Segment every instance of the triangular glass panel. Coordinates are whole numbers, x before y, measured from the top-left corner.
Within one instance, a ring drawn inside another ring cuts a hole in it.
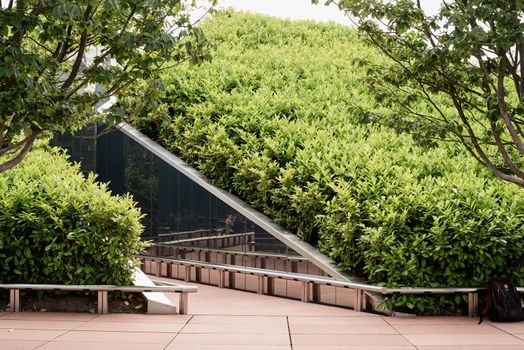
[[[93,139],[60,136],[55,138],[54,145],[68,149],[73,160],[81,162],[83,170],[97,172],[101,181],[108,182],[113,193],[121,194],[130,193],[146,215],[143,221],[145,228],[143,239],[153,242],[147,253],[162,258],[193,260],[214,264],[224,264],[321,276],[336,276],[336,266],[316,250],[281,228],[234,196],[214,186],[205,177],[173,155],[129,126],[125,126],[121,130],[109,133],[99,138]],[[96,125],[81,131],[82,136],[97,134]],[[298,252],[305,252],[307,256]]]

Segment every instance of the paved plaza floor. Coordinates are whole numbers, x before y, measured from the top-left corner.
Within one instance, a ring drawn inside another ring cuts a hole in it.
[[[59,350],[91,349],[98,350],[162,350],[245,350],[416,350],[524,350],[524,322],[504,324],[485,322],[478,326],[478,320],[465,317],[423,317],[401,318],[386,317],[326,306],[202,285],[198,285],[199,293],[189,295],[189,315],[146,315],[112,314],[103,315],[52,313],[0,313],[0,350],[28,349]]]

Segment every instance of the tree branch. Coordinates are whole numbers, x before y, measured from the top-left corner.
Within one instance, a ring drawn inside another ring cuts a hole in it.
[[[23,147],[18,154],[14,157],[2,163],[0,163],[0,173],[8,170],[19,164],[31,149],[34,143],[34,142],[40,133],[40,131],[35,130],[34,128],[32,136],[28,138]]]
[[[69,40],[72,30],[72,25],[69,25],[66,30],[66,36],[63,41],[61,41],[58,43],[54,53],[53,56],[58,62],[62,62],[66,56],[69,48],[70,47]]]
[[[473,129],[467,119],[458,100],[455,95],[452,95],[453,102],[458,112],[461,119],[465,126],[472,144],[473,148],[484,165],[493,172],[493,174],[500,178],[518,185],[521,187],[524,187],[524,179],[517,178],[513,176],[506,174],[496,167],[486,154],[481,148],[476,135]]]
[[[524,43],[519,43],[517,46],[516,50],[519,54],[520,63],[519,61],[520,69],[520,82],[519,86],[520,86],[519,96],[520,98],[519,103],[523,103],[524,101]]]
[[[40,47],[50,53],[53,54],[53,51],[42,44],[33,38],[29,36],[29,39],[39,46]]]
[[[70,74],[66,80],[61,87],[62,90],[66,90],[72,85],[78,74],[82,61],[85,52],[87,40],[88,33],[87,29],[84,29],[83,33],[82,33],[78,50],[78,53]],[[84,16],[84,20],[87,22],[91,15],[92,7],[90,4],[86,9]]]
[[[502,140],[501,140],[499,132],[496,127],[494,123],[491,123],[491,129],[493,134],[496,141],[496,144],[500,154],[502,155],[505,164],[506,164],[513,174],[522,179],[524,179],[524,172],[519,169],[514,163],[511,159],[508,153],[505,148]]]
[[[522,140],[514,128],[511,120],[507,111],[505,100],[505,89],[504,84],[506,61],[503,57],[499,65],[498,74],[498,88],[497,92],[499,111],[506,127],[511,137],[515,143],[519,152],[524,153],[524,144]]]
[[[102,55],[98,56],[88,69],[85,71],[83,75],[83,79],[71,90],[66,97],[66,98],[70,98],[72,96],[82,88],[90,80],[96,69],[113,51],[114,48],[111,48],[105,51]]]
[[[22,145],[26,143],[31,139],[32,135],[32,134],[29,136],[28,136],[24,139],[16,143],[6,147],[2,148],[0,148],[0,157],[10,153],[15,150],[22,146]]]

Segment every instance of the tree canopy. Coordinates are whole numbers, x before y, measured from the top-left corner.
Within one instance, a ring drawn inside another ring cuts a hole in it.
[[[71,132],[94,120],[96,115],[95,106],[110,97],[122,93],[139,78],[149,81],[148,91],[143,91],[143,97],[152,98],[161,86],[156,79],[157,73],[163,69],[165,61],[174,64],[188,60],[198,62],[209,58],[206,49],[209,44],[191,16],[197,6],[196,1],[162,0],[84,0],[80,1],[58,0],[10,0],[1,2],[0,25],[0,172],[10,169],[22,160],[38,137],[47,132]],[[101,117],[111,125],[121,120],[130,112],[116,105],[104,112]],[[210,0],[208,4],[211,9],[215,0]]]
[[[369,71],[370,80],[380,101],[396,110],[389,124],[401,129],[411,131],[425,141],[437,139],[461,143],[475,159],[488,168],[498,177],[524,188],[524,21],[524,2],[520,0],[465,0],[443,1],[437,14],[428,14],[421,6],[420,0],[327,0],[327,4],[334,3],[347,12],[370,41],[389,57],[389,62],[382,65],[373,65]]]

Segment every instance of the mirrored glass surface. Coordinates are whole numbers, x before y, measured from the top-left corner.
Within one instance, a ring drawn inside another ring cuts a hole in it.
[[[153,242],[150,255],[175,259],[196,260],[216,264],[225,264],[287,272],[322,275],[322,271],[254,222],[250,220],[189,177],[122,132],[117,131],[105,135],[95,140],[77,139],[63,137],[57,138],[55,144],[69,149],[74,159],[80,159],[84,165],[96,169],[101,181],[110,182],[110,189],[117,194],[130,193],[145,215],[142,223],[146,226],[142,237]],[[227,273],[226,279],[236,288],[254,290],[255,280]],[[210,283],[218,278],[215,273],[200,277],[204,282]],[[82,131],[82,135],[92,135],[97,132],[95,126]],[[280,294],[288,287],[277,282],[274,287]],[[182,276],[186,272],[176,270],[175,274]]]
[[[81,163],[81,170],[84,172],[96,171],[96,152],[97,140],[93,137],[96,135],[97,127],[93,124],[88,126],[81,130],[74,136],[66,134],[59,134],[55,136],[51,143],[54,146],[60,147],[66,150],[70,157],[70,161]]]
[[[143,220],[145,230],[142,237],[149,240],[154,238],[151,212],[152,210],[152,191],[153,183],[156,183],[156,177],[152,173],[152,154],[130,138],[126,138],[124,144],[124,153],[125,157],[124,176],[123,180],[124,184],[124,189],[131,194],[138,203],[143,213],[146,215]]]

